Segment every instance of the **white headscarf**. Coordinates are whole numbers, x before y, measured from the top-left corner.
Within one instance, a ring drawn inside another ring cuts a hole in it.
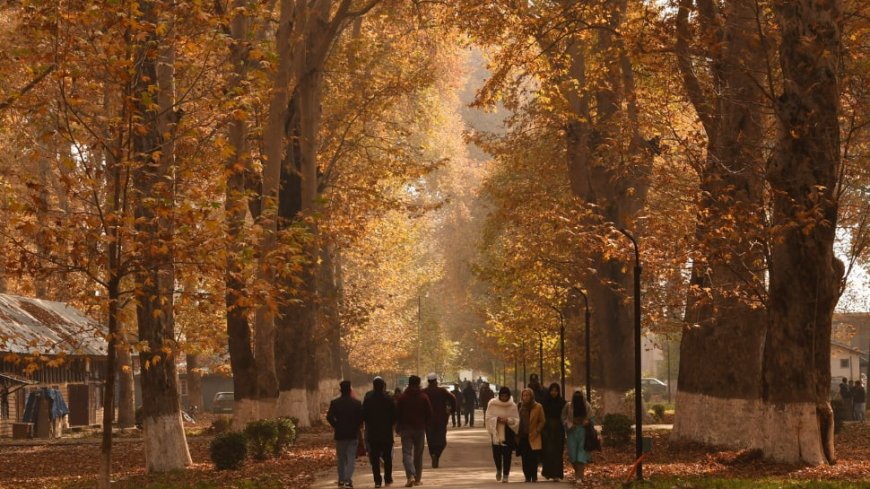
[[[497,445],[502,444],[506,441],[505,430],[505,424],[498,423],[498,417],[506,418],[508,421],[507,425],[514,433],[518,433],[519,421],[519,414],[517,406],[511,397],[508,401],[502,401],[497,397],[488,402],[484,423],[486,428],[491,437],[492,444]]]

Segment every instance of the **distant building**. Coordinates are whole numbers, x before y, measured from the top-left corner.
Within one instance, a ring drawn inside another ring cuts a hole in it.
[[[51,301],[4,294],[0,294],[0,409],[0,436],[12,436],[12,424],[21,422],[27,396],[32,391],[46,387],[58,388],[70,409],[69,422],[71,426],[96,424],[101,419],[107,354],[107,343],[102,325],[67,304]]]
[[[851,380],[859,380],[862,374],[866,377],[868,373],[868,353],[870,353],[870,313],[839,313],[834,315],[832,327],[832,347],[831,364],[832,378],[839,379],[844,376]]]

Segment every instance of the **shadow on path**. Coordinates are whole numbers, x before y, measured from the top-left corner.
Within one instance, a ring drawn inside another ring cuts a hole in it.
[[[448,445],[441,457],[439,469],[432,469],[427,447],[424,453],[424,467],[421,487],[431,487],[492,489],[506,487],[495,480],[495,471],[489,437],[478,421],[478,428],[448,428]],[[354,488],[373,488],[374,484],[370,466],[367,458],[358,458],[354,476]],[[393,453],[393,476],[394,482],[391,488],[403,488],[406,479],[401,460],[401,442],[396,438]],[[333,471],[321,473],[313,485],[311,489],[336,489],[337,473]],[[511,471],[510,483],[522,483],[524,479],[519,458],[514,456]],[[568,486],[567,482],[562,485]]]

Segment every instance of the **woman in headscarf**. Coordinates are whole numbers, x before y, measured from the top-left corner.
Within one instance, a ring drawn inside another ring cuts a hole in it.
[[[580,391],[575,391],[571,401],[567,403],[563,409],[563,421],[567,435],[567,440],[569,460],[574,468],[576,482],[584,479],[585,465],[591,461],[591,453],[585,450],[586,428],[592,421],[592,412],[591,407],[585,399]]]
[[[511,397],[510,388],[502,387],[497,398],[492,399],[488,404],[484,422],[486,428],[491,438],[493,458],[496,466],[496,481],[508,482],[513,451],[516,447],[516,436],[520,422],[517,408]]]
[[[562,420],[562,412],[566,402],[562,397],[559,383],[552,383],[549,388],[547,396],[543,403],[545,418],[545,425],[542,435],[542,468],[541,475],[547,479],[560,480],[564,478],[564,470],[563,459],[565,436]]]
[[[522,467],[526,482],[536,482],[539,459],[542,447],[541,433],[545,424],[544,412],[541,404],[536,401],[533,389],[527,388],[521,392],[521,402],[518,408],[520,421],[519,432],[518,452],[522,458]]]

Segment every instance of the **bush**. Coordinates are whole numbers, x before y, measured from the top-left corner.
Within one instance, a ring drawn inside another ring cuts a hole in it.
[[[244,432],[248,440],[249,447],[254,458],[258,460],[265,460],[270,453],[275,453],[279,430],[274,420],[263,419],[249,422],[246,426]]]
[[[664,420],[665,410],[665,406],[661,404],[656,404],[652,406],[652,408],[654,415],[655,420],[660,422]]]
[[[214,438],[210,445],[210,457],[216,468],[220,470],[237,469],[242,466],[247,455],[247,441],[244,433],[234,432],[227,432],[219,435]]]
[[[297,436],[296,423],[292,418],[282,417],[274,420],[273,423],[275,424],[277,431],[277,436],[273,448],[273,456],[277,458],[296,441]]]
[[[231,430],[232,424],[232,416],[218,416],[212,421],[210,429],[211,433],[218,434],[225,433]]]
[[[620,414],[614,414],[612,413],[605,416],[602,425],[602,437],[605,444],[609,446],[620,447],[630,444],[632,431],[632,422],[627,416]]]

